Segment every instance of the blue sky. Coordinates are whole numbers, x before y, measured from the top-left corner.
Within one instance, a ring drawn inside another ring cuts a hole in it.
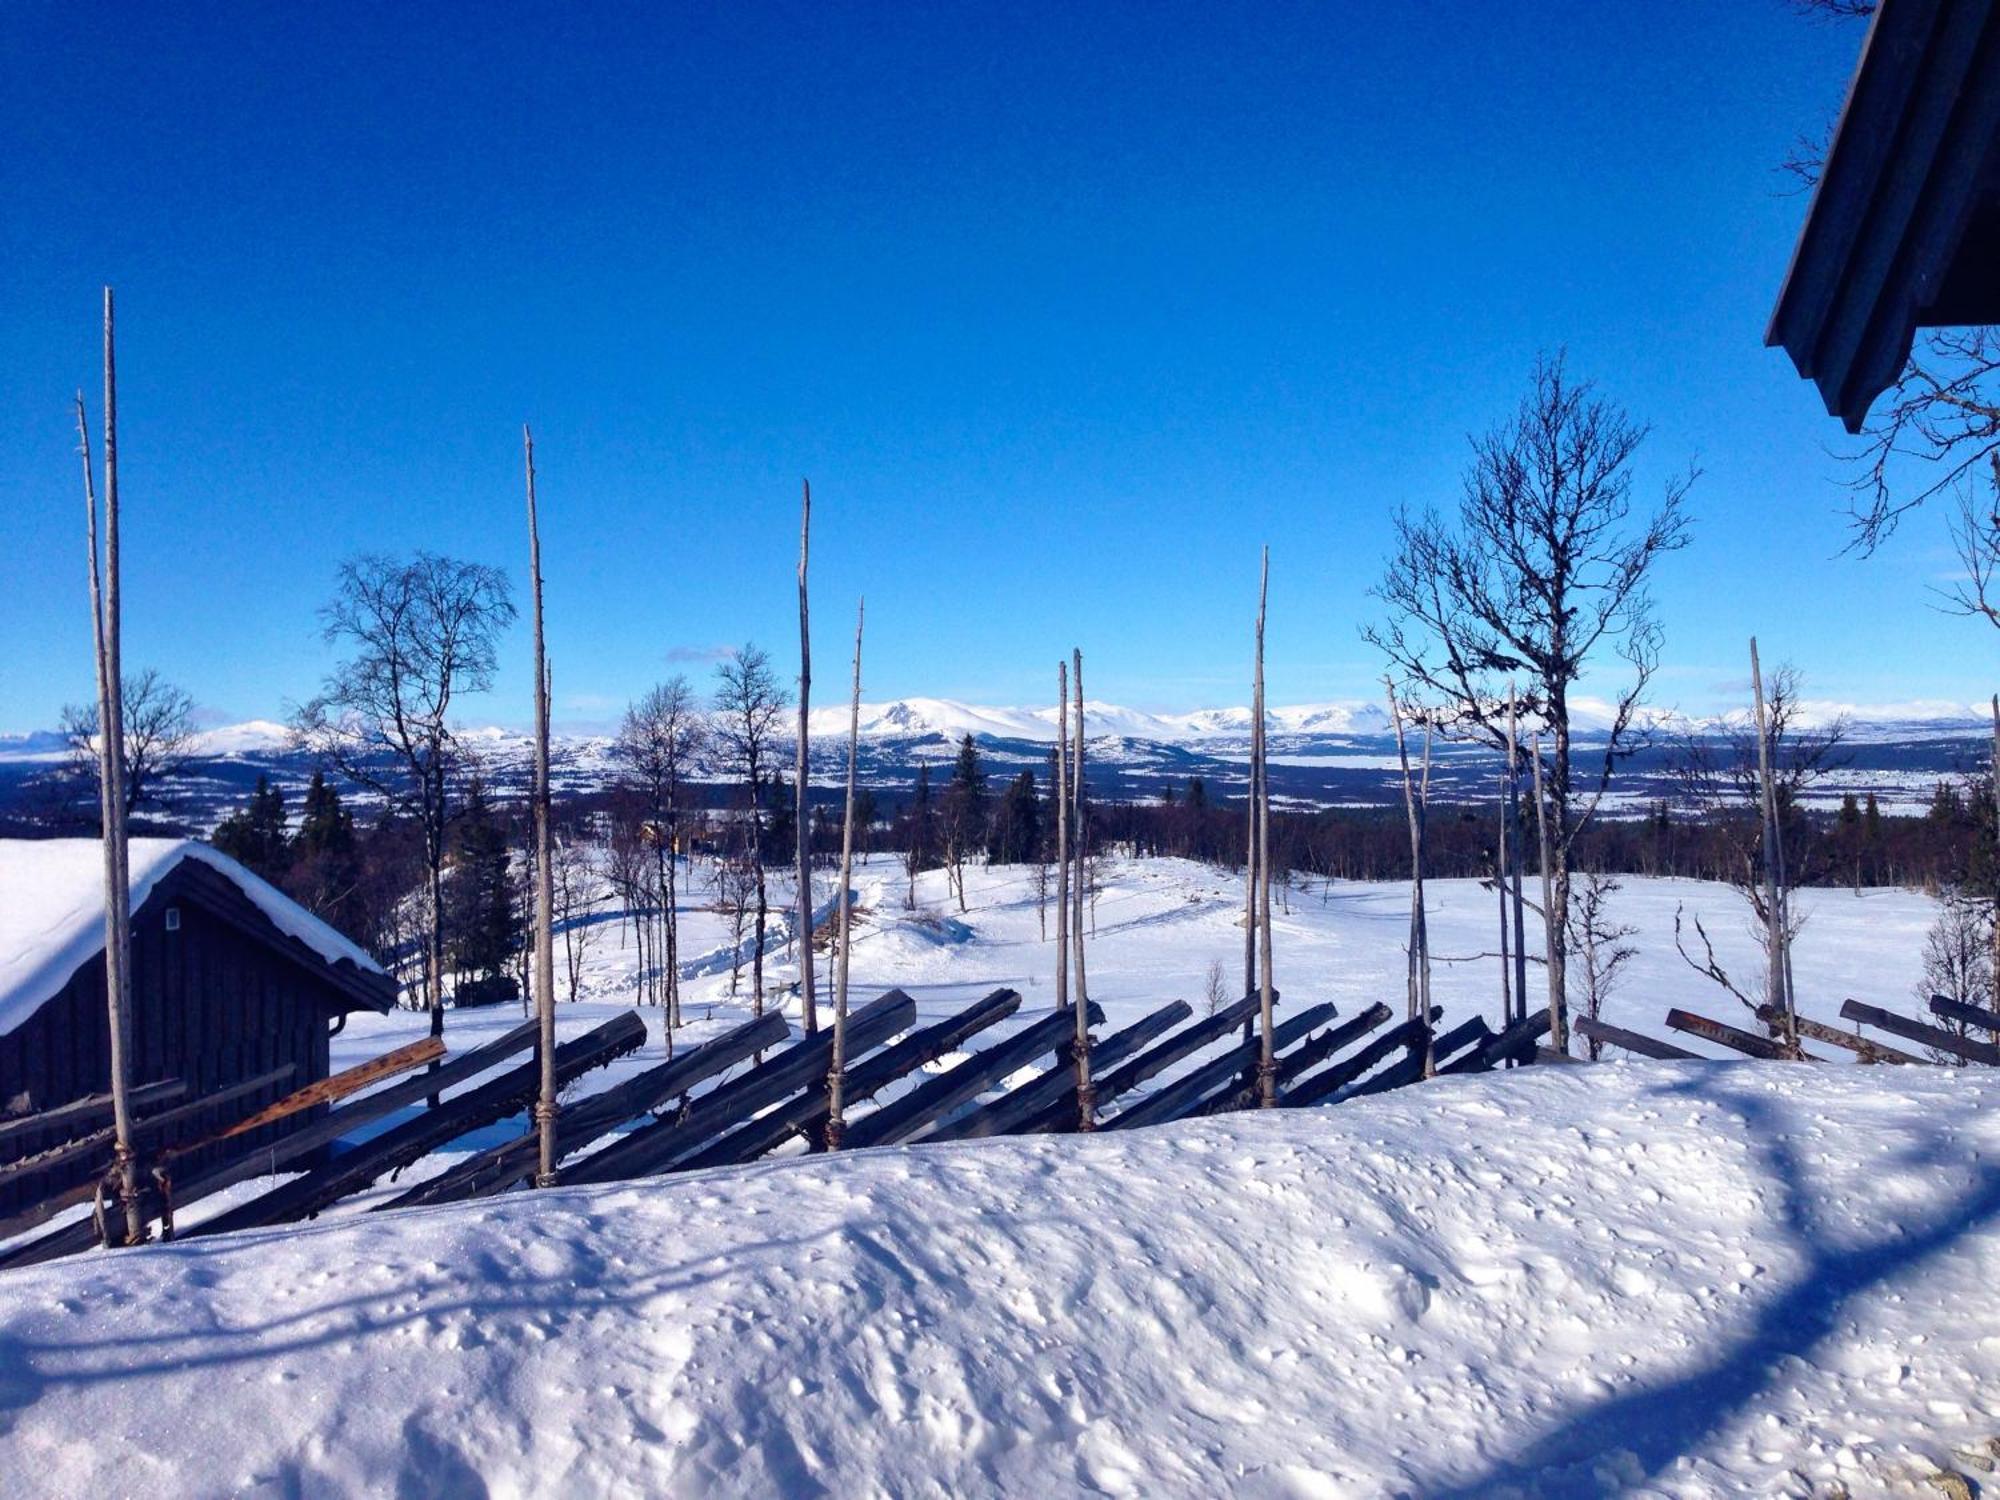
[[[128,662],[157,666],[221,719],[280,715],[329,665],[314,619],[343,554],[426,546],[523,570],[518,428],[536,425],[558,721],[588,725],[671,669],[706,678],[708,652],[748,637],[792,662],[797,481],[813,478],[820,698],[840,695],[854,597],[869,595],[868,692],[1014,703],[1048,696],[1057,655],[1080,643],[1093,696],[1160,710],[1244,700],[1257,543],[1274,546],[1269,692],[1280,703],[1372,694],[1377,667],[1357,638],[1396,503],[1452,500],[1468,435],[1511,411],[1537,350],[1566,345],[1573,367],[1652,424],[1642,484],[1697,459],[1697,542],[1663,571],[1664,700],[1705,709],[1740,684],[1746,636],[1805,668],[1813,694],[1865,702],[1985,694],[1993,642],[1924,602],[1949,565],[1939,517],[1921,517],[1873,561],[1839,557],[1838,429],[1761,334],[1804,208],[1773,168],[1835,110],[1861,34],[1801,19],[1779,0],[1674,5],[844,6],[831,5],[9,6],[0,81],[0,729],[39,728],[89,691],[88,626],[69,393],[95,385],[97,288],[119,289]],[[526,721],[528,636],[517,628],[481,720]]]

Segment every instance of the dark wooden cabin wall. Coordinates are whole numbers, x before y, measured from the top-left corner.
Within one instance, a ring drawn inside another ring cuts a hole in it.
[[[229,883],[204,867],[191,877],[178,870],[162,881],[134,917],[134,1084],[180,1077],[191,1099],[289,1062],[297,1068],[291,1081],[229,1106],[234,1117],[328,1074],[330,1021],[354,1002],[341,988],[244,929],[261,918]],[[109,1037],[102,954],[83,965],[58,994],[13,1032],[0,1037],[0,1102],[27,1091],[38,1110],[104,1091],[109,1087]],[[31,1178],[0,1190],[0,1215],[34,1199],[48,1184]],[[315,1109],[232,1144],[231,1153],[270,1140],[317,1117]],[[58,1141],[30,1136],[6,1147],[0,1160],[17,1159]],[[226,886],[245,910],[231,910],[211,880]],[[181,914],[179,930],[166,932],[165,913],[171,906]],[[227,917],[208,910],[208,902],[224,905]],[[179,1170],[192,1172],[202,1163],[190,1159]]]

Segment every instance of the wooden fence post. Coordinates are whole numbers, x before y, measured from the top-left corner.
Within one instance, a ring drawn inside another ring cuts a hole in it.
[[[845,1054],[851,936],[850,906],[855,814],[862,643],[866,600],[858,604],[855,642],[840,878],[837,915],[838,955],[834,986],[831,1061],[828,1076],[828,1118],[823,1136],[828,1151],[839,1149],[844,1131]]]

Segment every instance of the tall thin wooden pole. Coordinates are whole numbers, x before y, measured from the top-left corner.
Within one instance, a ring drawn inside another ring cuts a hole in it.
[[[1074,889],[1072,951],[1075,968],[1074,1012],[1075,1018],[1074,1060],[1076,1069],[1080,1132],[1090,1132],[1095,1125],[1095,1089],[1092,1077],[1088,1025],[1089,1003],[1085,959],[1084,915],[1088,892],[1084,777],[1085,755],[1085,714],[1081,649],[1072,649],[1072,670],[1075,710],[1072,789],[1076,878]]]
[[[1566,998],[1562,991],[1562,967],[1559,963],[1559,944],[1565,940],[1555,925],[1552,848],[1548,825],[1538,731],[1531,735],[1530,750],[1533,773],[1532,788],[1535,801],[1535,814],[1545,930],[1545,955],[1548,974],[1552,1048],[1562,1053],[1568,1053],[1568,1032]]]
[[[1432,1037],[1429,1018],[1432,1009],[1431,963],[1428,941],[1427,904],[1423,897],[1422,881],[1427,862],[1427,825],[1429,792],[1433,761],[1434,722],[1428,714],[1425,718],[1421,776],[1417,801],[1419,840],[1417,865],[1419,885],[1416,918],[1420,1011],[1425,1023],[1424,1071],[1427,1077],[1432,1071]]]
[[[545,643],[542,573],[532,435],[527,423],[523,427],[525,483],[530,552],[535,674],[535,749],[533,789],[533,835],[535,842],[535,983],[540,1075],[539,1094],[532,1113],[538,1136],[538,1188],[557,1183],[556,1127],[559,1110],[555,1053],[555,1024],[550,759],[550,678]]]
[[[1509,845],[1511,770],[1503,770],[1499,788],[1500,799],[1497,853],[1494,866],[1495,886],[1499,901],[1500,992],[1502,1001],[1502,1027],[1514,1020],[1514,1004],[1511,993],[1510,914],[1509,873],[1511,869]]]
[[[1385,679],[1390,716],[1395,733],[1404,790],[1412,859],[1411,906],[1406,974],[1406,1000],[1408,1020],[1424,1022],[1423,1058],[1426,1077],[1430,1071],[1427,933],[1424,892],[1424,818],[1428,787],[1429,755],[1429,729],[1427,723],[1423,791],[1421,797],[1411,770],[1403,724],[1404,714],[1392,683]]]
[[[1996,843],[1995,880],[1995,907],[1990,925],[1993,950],[1991,971],[1996,991],[2000,991],[2000,694],[1995,694],[1991,703],[1993,722],[1992,762],[1990,770],[1990,783],[1994,806]]]
[[[854,656],[840,879],[836,917],[838,952],[834,984],[831,1059],[828,1077],[829,1112],[824,1141],[828,1150],[839,1150],[844,1130],[844,1093],[850,959],[850,907],[855,818],[859,712],[862,686],[861,668],[865,599],[858,604]]]
[[[1266,616],[1268,596],[1269,552],[1267,545],[1262,553],[1259,605],[1256,628],[1253,715],[1256,721],[1256,780],[1259,961],[1259,1000],[1260,1046],[1257,1083],[1259,1107],[1268,1109],[1276,1106],[1272,963],[1270,819],[1268,777],[1266,770],[1264,722],[1266,709],[1264,670]]]
[[[1074,970],[1074,1001],[1080,1007],[1088,1008],[1084,945],[1085,910],[1089,891],[1087,872],[1088,851],[1086,822],[1085,761],[1085,718],[1081,651],[1072,649],[1072,679],[1074,714],[1071,771],[1071,839],[1075,869],[1072,891],[1073,912],[1072,955]]]
[[[809,481],[802,479],[800,551],[797,575],[799,603],[800,656],[795,795],[797,908],[794,925],[799,957],[802,1017],[805,1033],[815,1034],[818,1026],[812,942],[813,912],[810,827],[808,801],[810,744],[808,719],[811,676],[808,598],[808,566],[811,498]]]
[[[1067,662],[1058,660],[1058,737],[1056,743],[1057,864],[1058,868],[1055,999],[1056,1010],[1064,1009],[1068,1002],[1068,937],[1070,926],[1069,786],[1068,695]]]
[[[1781,890],[1778,808],[1771,756],[1770,732],[1757,643],[1753,636],[1750,645],[1763,828],[1764,878],[1767,931],[1768,998],[1781,1018],[1783,1036],[1788,1046],[1797,1046],[1796,1026],[1786,979],[1786,932]]]
[[[137,1244],[146,1239],[147,1223],[129,1105],[132,1000],[129,907],[129,857],[125,801],[122,697],[120,515],[117,475],[114,301],[111,287],[103,293],[104,434],[104,557],[100,580],[96,511],[82,401],[78,396],[79,426],[83,434],[93,627],[99,694],[99,783],[105,883],[106,978],[114,1139],[112,1172],[124,1222],[124,1243]]]
[[[1520,813],[1520,798],[1518,718],[1518,695],[1510,682],[1507,733],[1508,775],[1508,820],[1512,828],[1511,851],[1511,890],[1513,925],[1514,988],[1518,1013],[1515,1019],[1525,1019],[1527,1007],[1525,924],[1525,903],[1523,891],[1524,855]]]
[[[1258,992],[1257,967],[1258,887],[1258,812],[1261,797],[1263,724],[1261,710],[1254,702],[1255,663],[1253,659],[1253,686],[1249,750],[1250,762],[1246,820],[1243,983],[1242,995],[1246,998]],[[1244,1041],[1249,1042],[1252,1022],[1247,1018],[1244,1024]]]

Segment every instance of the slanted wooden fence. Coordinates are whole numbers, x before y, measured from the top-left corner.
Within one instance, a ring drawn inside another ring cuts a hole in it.
[[[163,1085],[144,1097],[152,1160],[163,1164],[153,1211],[170,1234],[175,1210],[258,1179],[293,1173],[183,1231],[189,1238],[300,1221],[410,1169],[420,1178],[376,1207],[380,1211],[489,1197],[528,1186],[538,1173],[538,1137],[528,1128],[426,1175],[420,1163],[473,1133],[522,1115],[538,1091],[534,1024],[526,1023],[472,1051],[445,1059],[437,1042],[414,1043],[244,1115],[230,1116],[228,1092],[179,1106],[177,1086]],[[1254,1020],[1260,1000],[1252,995],[1197,1019],[1185,1001],[1165,1005],[1089,1044],[1093,1079],[1091,1119],[1083,1120],[1077,1093],[1078,1018],[1070,1007],[1022,1021],[1020,994],[1006,987],[920,1027],[914,1000],[895,989],[854,1010],[847,1019],[842,1150],[1096,1129],[1124,1130],[1254,1108],[1262,1038],[1237,1039],[1237,1028]],[[784,1018],[773,1012],[565,1104],[557,1122],[555,1154],[562,1183],[600,1183],[746,1163],[787,1150],[826,1150],[832,1032],[792,1039]],[[1437,1034],[1441,1010],[1390,1027],[1391,1009],[1379,1003],[1346,1020],[1323,1002],[1281,1017],[1271,1033],[1278,1106],[1295,1109],[1379,1093],[1423,1078],[1531,1061],[1549,1020],[1544,1011],[1497,1034],[1478,1018]],[[556,1048],[556,1078],[565,1087],[641,1046],[647,1029],[636,1012],[623,1014]],[[106,1143],[98,1102],[85,1100],[34,1122],[70,1131],[60,1159],[101,1176]],[[227,1144],[268,1123],[312,1110],[320,1113],[280,1139],[173,1181],[175,1153]],[[99,1228],[87,1217],[0,1250],[0,1267],[31,1264],[99,1244]],[[45,1218],[94,1191],[94,1178],[36,1205]],[[401,1110],[409,1116],[341,1150],[335,1144]],[[230,1091],[247,1097],[272,1083],[267,1077]],[[1089,1005],[1085,1029],[1102,1028],[1102,1011]],[[1014,1028],[990,1042],[985,1036],[1011,1020]],[[0,1226],[17,1235],[32,1221]]]

